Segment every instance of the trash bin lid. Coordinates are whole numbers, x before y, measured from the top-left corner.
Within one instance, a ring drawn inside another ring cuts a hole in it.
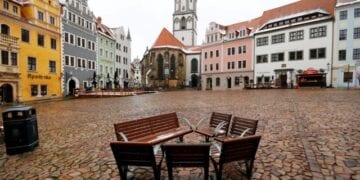
[[[32,106],[28,106],[18,105],[19,106],[14,106],[10,108],[5,110],[4,112],[3,110],[3,113],[20,111],[27,111],[33,109],[33,108]]]

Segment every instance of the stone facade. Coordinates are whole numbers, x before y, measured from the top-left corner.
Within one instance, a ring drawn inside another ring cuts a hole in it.
[[[96,41],[95,18],[92,11],[90,11],[86,0],[71,0],[66,2],[66,4],[62,18],[63,27],[62,31],[63,47],[63,86],[63,95],[70,95],[74,93],[74,88],[85,88],[94,86],[93,81],[94,74],[96,71],[96,47],[97,39]]]

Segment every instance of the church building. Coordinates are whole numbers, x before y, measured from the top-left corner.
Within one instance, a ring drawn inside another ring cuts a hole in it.
[[[200,63],[201,51],[200,46],[196,46],[197,34],[197,19],[196,8],[197,0],[175,0],[175,10],[173,16],[173,33],[169,32],[166,28],[164,28],[150,49],[147,49],[141,62],[142,71],[142,84],[147,87],[162,88],[177,88],[190,87],[195,88],[200,87]]]

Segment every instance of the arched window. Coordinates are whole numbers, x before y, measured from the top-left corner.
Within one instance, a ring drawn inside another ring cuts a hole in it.
[[[158,79],[163,80],[164,78],[164,71],[163,67],[164,61],[163,57],[160,53],[157,58],[158,70]]]
[[[194,58],[194,59],[191,60],[191,73],[198,73],[198,60]]]
[[[176,60],[174,55],[171,56],[170,65],[170,79],[175,79],[176,77]]]
[[[2,24],[1,27],[1,34],[11,35],[10,34],[10,29],[8,25],[4,24]]]
[[[186,21],[185,17],[182,17],[181,20],[181,29],[184,30],[186,29]]]

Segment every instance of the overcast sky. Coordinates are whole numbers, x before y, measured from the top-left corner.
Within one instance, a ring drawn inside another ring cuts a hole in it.
[[[96,16],[101,16],[103,23],[110,27],[116,27],[123,26],[127,30],[129,27],[132,38],[132,59],[138,57],[141,59],[144,52],[147,46],[150,48],[158,36],[163,27],[166,27],[171,33],[172,29],[172,15],[174,11],[174,0],[88,0],[90,8]],[[220,24],[227,25],[255,18],[261,15],[263,11],[297,1],[298,0],[198,0],[197,15],[198,13],[198,44],[200,44],[204,41],[206,27],[210,22],[214,21]]]

